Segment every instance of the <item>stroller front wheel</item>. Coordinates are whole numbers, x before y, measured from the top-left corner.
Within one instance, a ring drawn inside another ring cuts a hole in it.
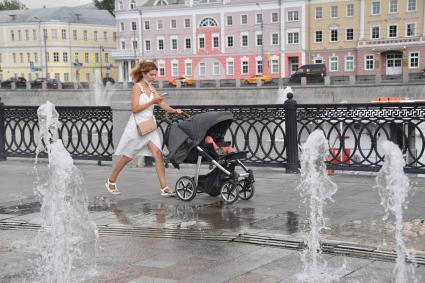
[[[239,186],[233,182],[229,181],[225,181],[221,187],[220,192],[221,197],[225,203],[226,202],[227,204],[231,204],[235,202],[239,197]]]
[[[184,201],[191,201],[196,195],[197,189],[194,181],[192,177],[186,176],[182,176],[184,177],[179,178],[175,186],[175,191],[178,198]]]

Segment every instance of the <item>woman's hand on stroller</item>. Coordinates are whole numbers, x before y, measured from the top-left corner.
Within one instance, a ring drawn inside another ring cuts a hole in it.
[[[184,112],[180,109],[174,109],[174,113],[179,114],[179,115],[183,113]]]

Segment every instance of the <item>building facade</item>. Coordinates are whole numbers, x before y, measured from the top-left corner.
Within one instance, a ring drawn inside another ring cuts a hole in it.
[[[111,51],[116,48],[116,40],[115,21],[112,15],[103,10],[78,8],[63,7],[59,8],[4,11],[0,11],[0,64],[1,68],[0,79],[4,80],[14,77],[24,77],[28,80],[33,80],[37,78],[53,78],[63,82],[88,82],[94,80],[96,69],[101,72],[102,77],[111,77],[117,80],[118,69],[111,57]]]
[[[401,75],[418,72],[425,68],[425,23],[424,1],[419,0],[193,0],[116,0],[117,49],[112,55],[119,65],[119,81],[130,81],[129,73],[135,62],[142,58],[156,61],[159,68],[159,80],[167,80],[179,76],[188,76],[197,79],[228,79],[243,78],[251,75],[264,74],[274,77],[289,77],[300,65],[321,63],[326,64],[328,76],[373,75]]]

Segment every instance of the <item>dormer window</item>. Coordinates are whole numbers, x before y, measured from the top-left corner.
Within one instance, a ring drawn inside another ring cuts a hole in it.
[[[131,0],[130,3],[130,10],[132,10],[136,9],[136,0]]]
[[[9,16],[11,20],[11,21],[15,21],[17,16],[18,15],[9,15]]]

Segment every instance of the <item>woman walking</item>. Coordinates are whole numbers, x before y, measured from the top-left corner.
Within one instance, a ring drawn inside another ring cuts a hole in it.
[[[132,113],[124,131],[114,154],[117,155],[122,155],[115,165],[110,176],[105,185],[106,189],[112,194],[121,194],[116,184],[118,176],[122,169],[137,155],[151,156],[154,158],[157,175],[159,180],[161,196],[175,196],[175,192],[168,187],[166,183],[164,162],[163,155],[161,150],[162,146],[158,130],[142,135],[138,133],[137,125],[141,122],[154,118],[153,113],[154,106],[157,105],[167,112],[181,114],[181,110],[170,107],[157,92],[152,84],[155,80],[157,75],[157,67],[153,62],[145,61],[140,61],[131,71],[132,78],[135,83],[132,90],[131,107]]]

